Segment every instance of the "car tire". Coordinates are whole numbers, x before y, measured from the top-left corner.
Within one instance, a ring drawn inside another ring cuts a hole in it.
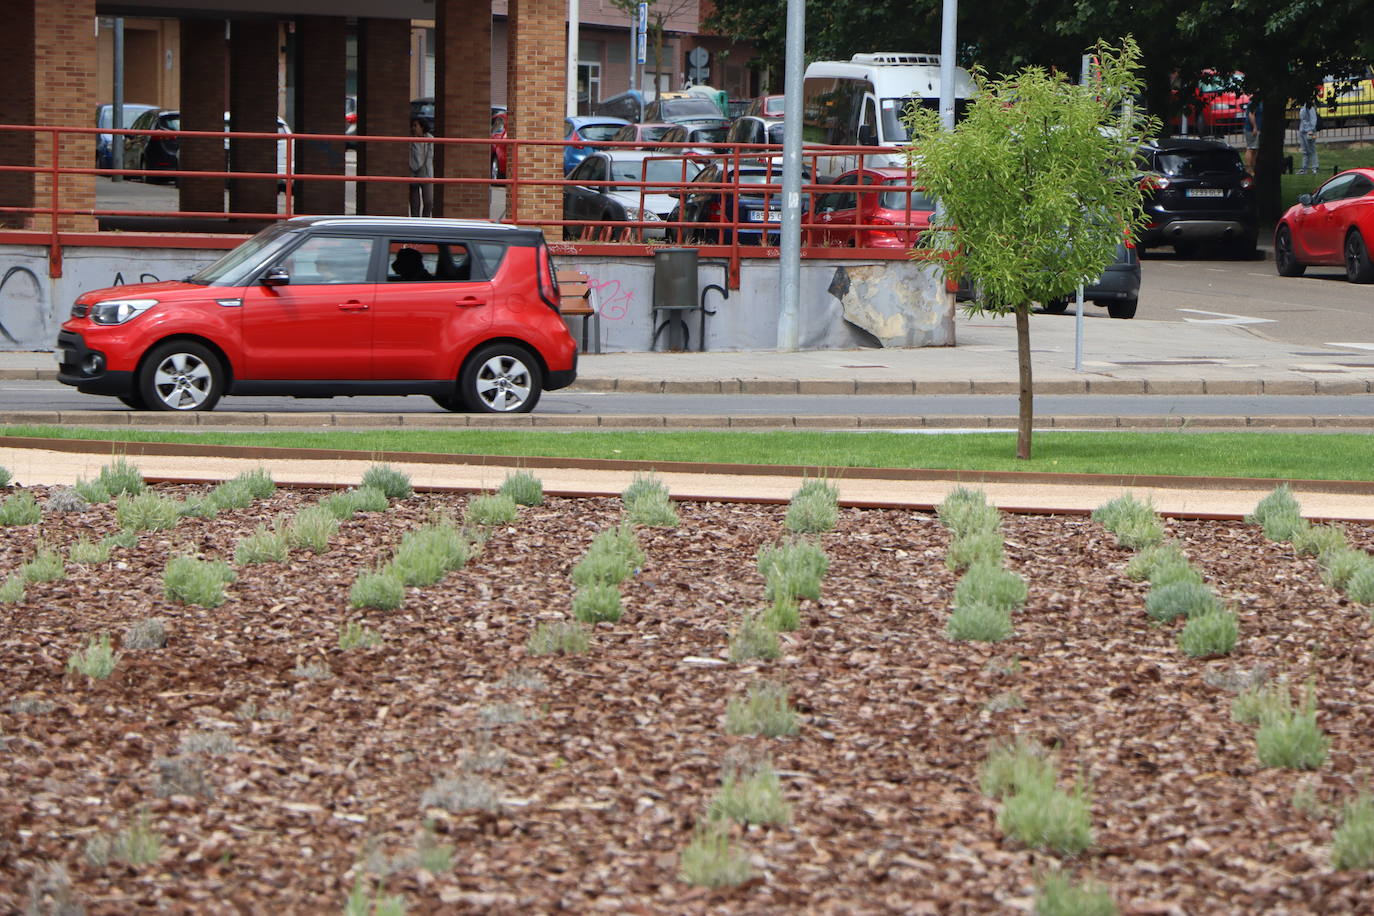
[[[450,395],[432,395],[432,400],[442,409],[452,412],[464,412],[466,409],[466,405],[461,398]]]
[[[530,412],[537,404],[542,393],[542,371],[536,359],[524,347],[507,343],[498,343],[481,347],[469,357],[459,376],[459,396],[470,412],[511,414]]]
[[[1275,252],[1275,265],[1278,275],[1282,277],[1301,277],[1305,271],[1305,266],[1298,261],[1294,250],[1291,229],[1286,225],[1280,225],[1275,234],[1274,248]]]
[[[1363,284],[1374,283],[1374,263],[1371,263],[1369,249],[1358,229],[1352,229],[1347,236],[1344,245],[1344,256],[1347,278],[1349,282]]]
[[[1062,314],[1067,311],[1069,300],[1064,297],[1060,297],[1042,303],[1042,310],[1047,313],[1052,314]]]
[[[1107,309],[1110,317],[1116,319],[1131,319],[1135,316],[1138,304],[1138,297],[1131,297],[1133,298],[1111,301],[1107,303]]]
[[[209,348],[193,341],[170,341],[154,348],[144,360],[138,376],[138,393],[149,409],[163,411],[208,411],[213,409],[224,392],[225,374],[219,359]]]
[[[119,401],[131,409],[136,410],[147,410],[148,406],[146,402],[140,394],[135,393],[130,395],[116,397]]]

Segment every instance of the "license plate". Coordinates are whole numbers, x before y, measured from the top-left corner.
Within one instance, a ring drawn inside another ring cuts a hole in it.
[[[1225,196],[1225,192],[1223,189],[1211,188],[1194,188],[1185,190],[1185,196],[1196,198],[1220,198]]]
[[[750,211],[748,214],[748,220],[757,222],[770,221],[775,221],[779,218],[780,211]]]

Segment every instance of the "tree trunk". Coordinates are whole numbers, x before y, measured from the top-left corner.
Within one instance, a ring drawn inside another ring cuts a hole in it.
[[[1258,218],[1263,223],[1276,221],[1293,201],[1283,201],[1281,193],[1281,176],[1285,137],[1288,121],[1286,110],[1286,100],[1290,97],[1286,87],[1276,87],[1271,90],[1266,90],[1261,97],[1265,100],[1261,116],[1259,143],[1257,154],[1255,182],[1256,205]]]
[[[1033,418],[1033,396],[1031,354],[1029,336],[1029,303],[1022,303],[1015,308],[1018,364],[1019,376],[1019,407],[1016,456],[1020,460],[1028,460],[1031,456],[1032,422]]]

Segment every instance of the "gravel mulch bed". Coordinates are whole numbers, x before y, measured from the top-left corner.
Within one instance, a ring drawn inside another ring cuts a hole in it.
[[[839,913],[984,913],[1029,910],[1038,876],[1055,866],[1105,882],[1124,913],[1374,913],[1374,872],[1335,872],[1328,853],[1340,806],[1371,785],[1374,745],[1374,627],[1368,613],[1322,585],[1315,563],[1242,523],[1169,520],[1166,528],[1239,615],[1241,640],[1229,658],[1190,660],[1174,643],[1181,622],[1159,626],[1142,610],[1147,587],[1122,575],[1129,553],[1086,517],[1006,516],[1007,565],[1028,580],[1030,598],[1007,642],[953,643],[944,634],[956,576],[942,564],[949,535],[930,513],[848,509],[822,543],[831,558],[820,601],[803,601],[800,629],[783,635],[784,657],[772,663],[724,664],[729,635],[744,611],[765,606],[754,554],[783,535],[784,506],[685,502],[677,529],[639,529],[646,565],[623,586],[625,617],[593,628],[585,655],[529,657],[525,642],[536,624],[570,615],[570,570],[598,532],[620,521],[619,500],[551,499],[496,531],[469,564],[389,613],[349,609],[351,584],[436,512],[462,517],[466,496],[422,494],[344,523],[324,555],[294,550],[289,564],[245,567],[215,610],[169,602],[161,590],[164,563],[181,551],[232,562],[234,543],[258,524],[311,505],[329,491],[286,490],[212,519],[189,518],[59,582],[30,584],[23,602],[5,606],[0,651],[0,911],[22,911],[48,863],[61,863],[85,912],[338,912],[356,879],[404,897],[410,912]],[[977,777],[990,741],[1025,735],[1055,749],[1066,788],[1077,773],[1091,783],[1095,847],[1075,860],[1029,850],[1003,835]],[[790,825],[733,829],[754,864],[754,877],[736,888],[695,888],[678,879],[678,860],[730,760],[764,758],[778,768],[793,813]],[[1234,681],[1258,667],[1298,685],[1311,678],[1331,754],[1310,774],[1259,766],[1251,727],[1230,720]],[[762,678],[785,684],[802,718],[797,735],[772,739],[730,736],[723,727],[726,704]],[[3,530],[0,579],[32,556],[36,539],[61,547],[118,530],[112,505]],[[164,649],[126,649],[108,680],[66,675],[67,658],[91,636],[163,617],[170,637]],[[88,844],[140,821],[163,836],[161,856],[152,865],[94,864]],[[420,799],[443,778],[495,792],[494,810],[450,811]],[[415,866],[415,847],[428,820],[435,841],[454,846],[454,867],[434,873]],[[346,621],[364,622],[383,638],[376,648],[341,651],[338,632]],[[1374,525],[1343,524],[1352,544],[1374,552]],[[206,488],[167,485],[158,489],[181,498]]]

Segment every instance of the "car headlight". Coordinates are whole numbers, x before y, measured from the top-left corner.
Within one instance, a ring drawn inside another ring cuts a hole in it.
[[[157,304],[157,299],[125,299],[103,301],[90,306],[89,317],[94,324],[109,325],[118,325],[128,322]]]

